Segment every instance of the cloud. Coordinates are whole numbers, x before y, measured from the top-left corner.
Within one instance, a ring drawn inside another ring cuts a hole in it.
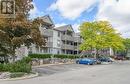
[[[51,5],[48,9],[49,11],[53,11],[58,10],[63,17],[68,19],[73,20],[77,18],[85,11],[91,9],[91,6],[97,2],[97,0],[57,0],[56,2]]]
[[[130,6],[130,1],[128,0],[100,0],[99,11],[97,15],[97,20],[106,20],[110,22],[114,27],[114,28],[120,32],[121,33],[123,37],[130,37],[130,32],[129,34],[130,30],[130,22],[129,24],[130,20],[130,10],[129,12]]]
[[[35,3],[33,1],[32,3],[34,7],[31,11],[30,9],[29,15],[30,13],[30,18],[35,18],[44,14],[43,12],[39,11]]]

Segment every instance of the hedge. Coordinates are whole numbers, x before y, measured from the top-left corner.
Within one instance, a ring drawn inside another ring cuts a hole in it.
[[[44,59],[54,57],[54,58],[67,59],[75,59],[80,57],[77,55],[70,55],[58,54],[30,54],[29,57],[33,58]]]
[[[51,58],[52,54],[29,54],[30,59],[31,58],[35,58],[42,59]]]

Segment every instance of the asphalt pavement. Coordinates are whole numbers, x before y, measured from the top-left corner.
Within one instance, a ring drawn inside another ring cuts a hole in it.
[[[41,76],[34,78],[22,80],[12,81],[0,81],[0,84],[130,84],[130,61],[118,61],[118,62],[106,65],[82,65],[74,64],[62,65],[48,66],[36,68],[34,70],[38,71],[41,75]]]

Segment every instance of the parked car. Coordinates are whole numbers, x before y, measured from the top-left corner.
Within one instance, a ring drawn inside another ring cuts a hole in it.
[[[101,61],[98,59],[96,59],[96,64],[101,64]]]
[[[94,61],[94,64],[101,64],[101,61],[99,59],[93,58],[88,58]]]
[[[84,59],[80,59],[75,62],[78,64],[84,64],[91,65],[95,64],[95,60],[94,59],[86,58],[82,58]]]
[[[97,59],[100,60],[102,62],[113,62],[113,60],[109,57],[101,57]]]
[[[115,60],[124,60],[123,56],[117,56],[116,55]]]

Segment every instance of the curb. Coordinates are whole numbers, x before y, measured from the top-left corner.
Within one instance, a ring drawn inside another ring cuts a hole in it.
[[[112,63],[107,62],[103,62],[100,64],[104,65],[108,65]]]
[[[36,71],[35,74],[28,75],[23,77],[14,78],[8,79],[0,79],[0,81],[12,81],[21,80],[33,78],[40,76],[39,75]]]
[[[48,66],[60,65],[69,64],[75,64],[73,63],[59,63],[57,64],[47,64],[36,66],[32,66],[32,68],[35,68]]]

